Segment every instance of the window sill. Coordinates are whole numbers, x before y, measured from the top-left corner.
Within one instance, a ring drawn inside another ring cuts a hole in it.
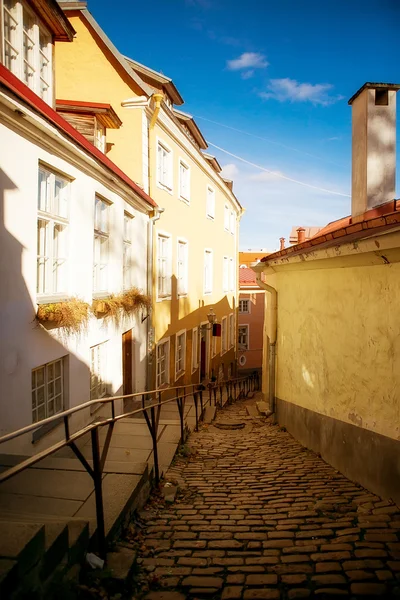
[[[175,382],[182,377],[185,373],[185,369],[180,371],[176,373],[175,374]]]
[[[173,188],[165,185],[160,182],[157,182],[157,187],[170,194],[171,196],[173,193]]]
[[[102,292],[93,292],[92,294],[92,298],[98,300],[109,298],[111,294],[112,293],[104,291]]]
[[[164,390],[169,388],[169,384],[170,383],[166,382],[162,384],[155,389],[159,390]]]
[[[177,296],[178,299],[185,298],[187,298],[188,294],[188,292],[183,292],[185,293],[178,293]]]
[[[44,436],[52,431],[60,425],[61,425],[63,420],[61,416],[60,419],[54,421],[46,424],[34,431],[32,435],[32,444],[34,444],[41,440]]]
[[[180,196],[179,199],[188,206],[190,205],[190,199],[187,199],[182,196]]]
[[[215,219],[215,217],[207,214],[207,216],[206,214],[207,219],[214,221]]]
[[[71,299],[70,298],[67,294],[52,295],[48,294],[50,295],[43,295],[37,296],[36,301],[37,305],[45,304],[49,304],[61,302],[65,302]]]
[[[212,294],[212,290],[210,291],[204,291],[203,294],[205,296],[211,295]]]
[[[166,296],[158,296],[156,300],[156,302],[161,302],[167,300],[171,300],[172,298],[172,296],[170,295]]]

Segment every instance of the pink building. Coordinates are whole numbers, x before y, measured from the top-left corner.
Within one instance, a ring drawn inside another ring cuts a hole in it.
[[[238,365],[239,373],[244,374],[247,372],[258,371],[261,377],[262,364],[263,344],[264,308],[265,294],[264,290],[260,289],[256,282],[256,274],[252,269],[242,266],[239,270],[239,298],[238,331]]]

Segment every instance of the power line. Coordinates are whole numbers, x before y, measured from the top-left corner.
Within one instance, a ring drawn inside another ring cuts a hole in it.
[[[256,164],[230,152],[208,141],[207,140],[207,144],[232,157],[236,159],[275,176],[297,184],[314,189],[328,193],[340,196],[347,197],[351,197],[350,195],[330,190],[323,188],[304,182],[293,179],[277,172],[266,169],[266,168]]]
[[[273,140],[230,126],[222,123],[199,116],[194,115],[195,118],[203,120],[236,132],[265,141],[268,143],[276,145],[281,147],[315,159],[342,167],[343,165],[327,158],[312,154],[308,152],[295,148]]]

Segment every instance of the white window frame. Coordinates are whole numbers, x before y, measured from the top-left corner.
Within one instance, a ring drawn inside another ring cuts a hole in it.
[[[133,286],[132,269],[132,229],[134,217],[126,211],[124,211],[123,222],[123,289],[129,289]]]
[[[37,222],[37,277],[36,288],[38,300],[65,296],[68,292],[69,219],[70,205],[71,180],[66,176],[39,163],[38,176],[38,199]],[[56,184],[58,180],[63,183],[62,194],[56,195]],[[59,207],[64,203],[64,215],[57,214],[57,202]],[[61,231],[61,237],[55,237],[57,231]],[[44,226],[38,227],[41,222]],[[40,180],[42,175],[45,180]]]
[[[109,288],[110,260],[110,240],[112,203],[108,200],[97,194],[96,193],[94,208],[94,234],[93,257],[93,294],[106,294]],[[97,206],[106,207],[100,209],[100,213]]]
[[[161,388],[169,385],[170,379],[170,337],[164,338],[157,343],[155,352],[156,354],[156,385],[157,389]],[[161,361],[159,355],[159,348],[164,347],[165,351],[164,358],[165,367],[163,371],[160,370]],[[163,381],[161,381],[162,374],[163,376],[164,374]]]
[[[250,298],[239,298],[239,314],[251,314],[251,307]],[[247,310],[243,310],[243,305],[246,301],[247,303]]]
[[[223,316],[221,320],[221,356],[227,352],[228,350],[228,321],[226,316]]]
[[[191,370],[193,374],[199,367],[199,347],[200,341],[199,328],[195,327],[192,331],[192,365]]]
[[[157,186],[171,194],[173,193],[173,152],[171,148],[163,141],[157,137],[157,154],[156,158],[157,170]],[[161,163],[159,148],[162,148],[165,154],[165,157]]]
[[[156,238],[157,242],[156,254],[157,258],[157,301],[161,301],[171,299],[171,289],[172,267],[172,238],[170,234],[163,231],[159,231]],[[162,247],[167,249],[166,256],[160,253],[160,239],[164,240]]]
[[[179,379],[186,371],[186,342],[187,338],[186,333],[186,329],[176,332],[175,343],[175,380]],[[178,343],[178,341],[181,337],[183,339],[183,343]],[[181,355],[179,358],[179,349],[181,349]]]
[[[235,268],[235,262],[233,257],[230,257],[229,262],[229,287],[230,291],[235,292],[236,284],[235,286],[236,282],[235,273],[236,273]]]
[[[224,207],[224,230],[228,232],[230,231],[230,210],[229,205],[225,204]]]
[[[108,389],[107,388],[107,381],[108,377],[107,373],[108,355],[108,341],[105,341],[90,347],[90,399],[93,400],[103,398],[107,396]]]
[[[223,292],[228,292],[229,290],[229,257],[224,255],[223,260],[223,269],[222,286]]]
[[[180,200],[181,200],[187,204],[190,204],[191,190],[191,172],[190,167],[187,162],[180,158],[179,161],[179,196]],[[185,171],[187,180],[184,183],[181,173],[181,165],[184,169],[184,173]]]
[[[203,294],[206,295],[212,294],[213,290],[213,250],[209,248],[204,248],[204,252],[203,283]],[[210,264],[207,266],[207,260],[210,260]],[[207,274],[209,280],[207,280]],[[207,258],[209,255],[209,259]]]
[[[60,358],[40,366],[32,369],[31,387],[32,409],[32,423],[39,423],[43,420],[49,417],[59,413],[65,410],[67,405],[66,367],[68,355]],[[42,383],[38,384],[38,372],[44,370]],[[42,405],[44,408],[44,416],[38,419],[39,409]],[[58,411],[56,408],[56,399],[61,395],[61,402]],[[43,392],[43,401],[39,403],[38,396],[41,389]],[[56,365],[60,364],[60,374],[56,376]],[[54,402],[54,410],[49,410],[50,404]],[[56,392],[57,381],[59,384],[59,393]],[[53,376],[49,373],[53,369]],[[52,389],[52,393],[48,392]]]
[[[188,270],[189,260],[189,245],[187,240],[183,238],[178,238],[177,243],[177,264],[176,268],[177,288],[177,296],[182,297],[187,296],[188,292],[188,276],[189,268]],[[182,266],[181,263],[180,248],[184,248],[184,253]]]
[[[247,351],[248,351],[250,346],[249,341],[249,337],[250,329],[249,324],[244,324],[240,323],[238,327],[238,351],[242,352]],[[241,343],[240,340],[242,333],[241,334],[241,329],[245,329],[246,331],[245,335],[247,340],[245,344]]]
[[[232,313],[230,314],[229,315],[229,348],[235,347],[234,346],[235,342],[235,334],[234,336],[235,329],[234,322],[235,324],[234,318],[234,314]]]
[[[212,186],[208,185],[207,184],[206,191],[206,217],[209,219],[214,220],[215,218],[215,198],[216,194],[215,190]]]
[[[236,224],[236,219],[234,211],[231,211],[230,214],[230,232],[233,236],[235,234]]]
[[[52,36],[42,22],[24,0],[11,1],[12,7],[6,6],[7,0],[3,0],[0,4],[2,12],[0,20],[2,30],[0,38],[2,42],[1,47],[2,63],[8,68],[22,81],[47,103],[52,105],[53,99]],[[24,14],[30,21],[30,30],[25,32],[24,23]],[[11,23],[10,29],[11,33],[10,40],[6,35],[6,22]]]

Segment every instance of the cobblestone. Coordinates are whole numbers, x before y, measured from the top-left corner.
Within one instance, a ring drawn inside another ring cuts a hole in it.
[[[291,600],[297,598],[335,598],[400,597],[400,509],[391,502],[382,499],[350,481],[312,452],[304,448],[287,433],[264,418],[248,419],[246,405],[255,403],[255,399],[239,402],[222,410],[224,421],[244,421],[245,427],[239,430],[219,429],[209,424],[191,435],[187,444],[191,451],[189,458],[177,458],[165,477],[180,487],[174,501],[166,506],[156,494],[140,514],[142,520],[139,565],[142,570],[151,569],[161,586],[171,591],[148,593],[146,600],[176,600],[209,597],[215,600]]]

